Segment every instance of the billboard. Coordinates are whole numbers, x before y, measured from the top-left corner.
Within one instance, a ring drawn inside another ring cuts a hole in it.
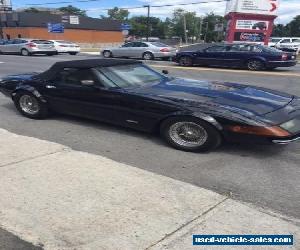
[[[227,14],[232,12],[245,13],[255,14],[266,15],[272,15],[276,16],[279,5],[279,0],[229,0],[229,2],[227,2],[226,13]]]
[[[0,11],[12,10],[11,9],[11,0],[0,0]]]
[[[262,33],[255,33],[239,32],[235,32],[234,35],[234,41],[243,42],[254,42],[259,43],[264,42],[266,35]]]
[[[268,30],[269,25],[269,21],[253,20],[242,20],[238,19],[237,21],[236,19],[236,27],[234,27],[238,30],[257,30],[264,31]]]

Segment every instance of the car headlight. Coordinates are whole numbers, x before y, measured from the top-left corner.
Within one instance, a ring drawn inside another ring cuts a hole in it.
[[[295,118],[297,119],[294,119],[282,124],[281,126],[280,124],[280,127],[292,133],[295,133],[300,131],[300,118]]]

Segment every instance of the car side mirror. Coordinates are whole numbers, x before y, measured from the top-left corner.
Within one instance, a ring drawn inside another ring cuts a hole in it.
[[[92,80],[81,80],[81,84],[84,86],[94,86],[95,82]]]
[[[162,70],[162,73],[166,75],[170,74],[169,73],[169,71],[167,70]]]

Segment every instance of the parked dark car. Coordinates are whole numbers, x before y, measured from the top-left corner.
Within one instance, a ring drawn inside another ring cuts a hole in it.
[[[94,119],[148,132],[160,131],[161,136],[171,145],[176,148],[187,151],[204,151],[216,148],[224,140],[230,141],[285,144],[300,139],[300,98],[287,94],[262,88],[232,83],[213,82],[175,78],[159,73],[138,61],[127,60],[101,59],[57,62],[47,71],[41,74],[28,74],[8,76],[0,82],[0,91],[13,100],[20,113],[27,117],[35,119],[45,118],[51,111]]]
[[[296,57],[295,53],[284,52],[276,49],[261,45],[251,44],[246,44],[218,44],[216,45],[212,44],[201,49],[188,51],[180,51],[176,56],[174,60],[182,66],[202,65],[203,66],[214,66],[237,67],[247,68],[250,70],[254,70],[273,69],[277,67],[291,67],[297,65]]]

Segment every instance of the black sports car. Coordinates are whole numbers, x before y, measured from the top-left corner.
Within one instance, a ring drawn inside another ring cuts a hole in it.
[[[232,83],[211,82],[205,81],[174,78],[157,72],[140,62],[132,60],[95,59],[91,60],[69,61],[55,63],[50,69],[40,74],[26,74],[9,76],[1,80],[0,85],[1,92],[12,99],[20,113],[27,117],[36,119],[45,118],[50,111],[90,118],[149,132],[160,131],[161,136],[175,148],[188,151],[206,151],[216,148],[224,140],[230,141],[285,144],[300,139],[300,98],[287,94],[262,88]]]

